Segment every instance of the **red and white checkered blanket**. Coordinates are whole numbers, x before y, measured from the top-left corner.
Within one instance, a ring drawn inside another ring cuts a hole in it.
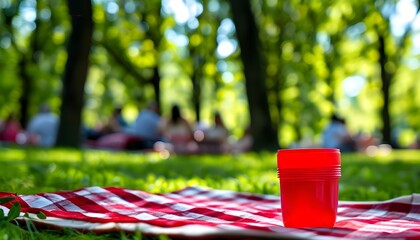
[[[21,204],[21,220],[25,220],[24,213],[29,213],[36,225],[45,225],[61,228],[70,228],[86,231],[104,232],[115,231],[134,231],[139,230],[144,234],[164,234],[169,236],[185,238],[242,237],[251,238],[302,238],[309,239],[378,238],[420,239],[420,194],[415,194],[381,202],[348,202],[340,201],[338,209],[338,216],[335,228],[328,228],[296,229],[283,227],[279,196],[273,195],[261,195],[222,190],[217,190],[200,187],[189,187],[175,192],[160,194],[153,194],[138,190],[110,187],[87,187],[79,190],[16,196],[10,193],[0,193],[0,198],[14,196],[16,201]],[[11,202],[0,205],[6,215],[11,207]],[[39,219],[34,215],[41,211],[48,217],[44,220]]]

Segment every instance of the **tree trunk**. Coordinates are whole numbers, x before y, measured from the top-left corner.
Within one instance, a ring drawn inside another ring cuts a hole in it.
[[[382,135],[382,139],[383,143],[391,144],[391,122],[389,108],[390,97],[389,92],[392,77],[390,73],[387,71],[385,66],[388,61],[387,54],[385,48],[385,40],[383,35],[379,34],[379,44],[378,49],[380,57],[379,58],[379,62],[381,71],[382,89],[381,87],[383,98],[383,105],[381,109],[381,115],[383,123],[381,131]]]
[[[204,64],[203,58],[200,54],[200,51],[191,51],[192,55],[193,67],[193,72],[191,77],[192,81],[193,90],[192,97],[192,101],[195,113],[195,120],[198,124],[201,120],[201,98],[202,76],[202,67]]]
[[[21,58],[19,61],[19,77],[20,75],[22,86],[21,84],[22,91],[20,97],[19,96],[20,114],[19,121],[21,126],[25,128],[27,124],[29,119],[29,115],[28,113],[30,98],[32,90],[32,80],[30,76],[28,75],[27,70],[27,66],[28,64],[27,59],[25,56],[21,56]]]
[[[151,81],[154,89],[155,95],[155,100],[159,107],[159,110],[161,106],[160,91],[160,84],[161,76],[160,78],[158,63],[154,68],[154,74]]]
[[[193,88],[193,92],[192,97],[193,107],[195,114],[195,119],[196,123],[199,123],[201,120],[201,113],[200,115],[201,109],[201,94],[200,77],[198,73],[196,72],[197,70],[196,68],[192,76]]]
[[[253,150],[272,150],[278,148],[277,127],[272,124],[267,96],[267,91],[265,83],[265,64],[261,56],[259,42],[259,36],[257,26],[251,8],[250,0],[230,0],[231,8],[236,29],[236,33],[241,51],[241,57],[243,64],[248,102],[250,115],[250,125],[254,140]]]
[[[57,146],[74,147],[79,147],[81,139],[81,116],[84,100],[84,87],[86,80],[88,69],[88,61],[92,38],[93,27],[92,16],[92,5],[91,1],[73,0],[68,0],[69,12],[72,24],[72,30],[67,48],[68,56],[65,68],[65,73],[63,79],[62,100],[60,122],[56,144]]]
[[[156,65],[154,68],[154,74],[151,81],[153,86],[155,95],[154,95],[156,103],[158,104],[160,110],[161,108],[161,92],[160,88],[161,84],[161,78],[159,70],[160,54],[157,50],[156,55]],[[144,1],[144,3],[149,6],[145,8],[147,12],[152,15],[157,16],[158,16],[157,21],[157,26],[161,26],[162,22],[161,14],[161,6],[162,2],[160,1]],[[157,49],[158,51],[160,43],[162,39],[162,33],[160,32],[160,28],[153,28],[148,30],[147,33],[150,38],[153,42],[156,49]]]

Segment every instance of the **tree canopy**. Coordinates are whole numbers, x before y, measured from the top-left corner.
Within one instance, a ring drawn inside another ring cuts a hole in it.
[[[159,101],[164,115],[168,113],[171,105],[176,102],[183,107],[189,120],[209,123],[214,111],[220,111],[234,136],[239,137],[248,126],[265,135],[274,132],[281,147],[309,138],[318,141],[321,132],[333,112],[345,116],[351,131],[378,135],[384,142],[405,146],[413,141],[420,129],[420,118],[417,113],[420,106],[420,83],[417,79],[420,47],[416,41],[420,27],[418,14],[419,2],[412,0],[351,1],[259,0],[241,1],[229,0],[155,0],[145,1],[123,0],[93,0],[92,5],[92,37],[87,74],[83,88],[83,97],[77,96],[83,105],[81,116],[81,123],[90,126],[102,122],[116,104],[123,104],[126,117],[132,121],[137,111],[153,98]],[[25,125],[41,103],[48,102],[57,113],[63,114],[66,63],[75,51],[68,47],[71,42],[72,20],[69,10],[72,1],[40,0],[0,0],[0,119],[12,113],[19,117],[21,124]],[[256,25],[246,45],[241,37],[241,24],[252,19]],[[245,17],[246,10],[235,13],[245,1],[251,13]],[[256,45],[259,57],[246,55]],[[254,79],[250,81],[249,74],[254,74]]]

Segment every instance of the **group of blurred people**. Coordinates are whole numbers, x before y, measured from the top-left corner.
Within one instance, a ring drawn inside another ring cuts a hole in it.
[[[23,145],[24,144],[36,145],[43,147],[50,147],[54,145],[56,139],[59,121],[59,117],[51,111],[50,105],[46,104],[42,104],[39,109],[38,113],[30,119],[29,123],[26,127],[22,127],[18,120],[11,114],[2,122],[0,122],[0,141],[3,142],[14,143]]]
[[[214,119],[210,126],[190,123],[183,115],[179,105],[173,105],[170,113],[166,117],[162,117],[158,104],[153,101],[146,105],[138,114],[134,122],[130,124],[124,119],[121,106],[115,107],[107,122],[103,125],[95,129],[83,128],[83,138],[88,141],[109,143],[113,144],[120,144],[120,150],[127,149],[127,145],[121,145],[128,142],[132,143],[131,149],[146,149],[182,153],[211,153],[244,152],[250,150],[253,143],[253,139],[249,129],[245,130],[242,138],[237,141],[233,141],[220,113],[214,111]],[[26,127],[22,127],[17,119],[11,113],[5,120],[0,122],[0,142],[7,142],[21,144],[28,144],[46,147],[50,147],[55,144],[59,122],[59,117],[51,111],[51,107],[47,104],[43,104],[36,115],[32,117]],[[367,152],[373,146],[380,146],[379,141],[372,136],[359,134],[354,136],[348,130],[345,120],[333,114],[330,121],[325,127],[322,133],[321,148],[337,148],[344,152],[350,152],[354,151]]]
[[[94,147],[100,147],[123,150],[144,149],[182,153],[198,153],[207,152],[211,153],[234,152],[241,152],[249,150],[252,144],[252,138],[248,131],[241,140],[234,143],[229,140],[230,134],[224,123],[220,113],[214,113],[214,122],[208,127],[199,126],[191,123],[183,116],[181,108],[176,104],[172,106],[171,111],[165,118],[161,115],[159,107],[155,101],[149,103],[146,107],[139,112],[134,122],[130,124],[123,116],[121,106],[116,106],[106,122],[93,128],[82,127],[81,134],[86,145]],[[11,113],[4,121],[0,121],[0,142],[6,142],[23,145],[34,145],[44,147],[51,147],[55,144],[59,123],[59,117],[51,111],[50,105],[42,103],[36,115],[31,118],[26,126],[22,127],[18,120]]]
[[[157,103],[154,101],[147,104],[147,106],[140,110],[136,118],[132,124],[128,124],[122,117],[121,108],[116,108],[107,124],[103,126],[100,130],[88,131],[87,138],[104,142],[104,144],[95,145],[99,147],[103,146],[112,148],[112,144],[117,143],[117,148],[127,148],[127,145],[121,145],[121,143],[126,141],[138,143],[130,145],[142,149],[149,149],[157,151],[163,151],[179,153],[209,153],[240,152],[246,151],[251,148],[252,140],[248,131],[241,140],[233,143],[229,140],[230,134],[223,121],[222,117],[219,112],[214,112],[214,122],[208,127],[203,127],[198,124],[191,123],[185,118],[179,105],[175,104],[172,106],[171,111],[167,116],[163,117]]]

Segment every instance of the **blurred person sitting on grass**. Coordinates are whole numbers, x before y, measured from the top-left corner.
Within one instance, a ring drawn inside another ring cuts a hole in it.
[[[162,121],[159,127],[159,131],[163,136],[164,140],[168,143],[168,150],[172,152],[185,153],[192,153],[197,152],[198,148],[197,144],[194,139],[194,132],[192,127],[188,121],[182,116],[180,108],[176,103],[172,107],[170,116]]]
[[[128,133],[141,138],[144,142],[146,148],[153,148],[154,143],[162,139],[162,137],[159,131],[159,127],[161,120],[160,112],[159,107],[156,101],[151,101],[145,108],[140,111],[133,124],[127,131]]]
[[[339,149],[343,152],[350,152],[356,150],[356,144],[354,140],[350,134],[346,126],[344,119],[338,117],[337,115],[333,114],[330,123],[327,125],[322,134],[322,147],[327,148],[335,148]]]
[[[102,131],[104,135],[113,133],[122,132],[128,127],[128,123],[127,122],[124,118],[122,114],[122,109],[124,109],[120,106],[116,106],[113,110],[107,122],[103,127]]]
[[[211,153],[218,153],[230,151],[230,147],[228,142],[229,132],[224,123],[220,113],[216,111],[214,114],[214,123],[210,128],[202,130],[195,130],[195,138],[199,143],[200,152]],[[200,136],[196,133],[199,131],[203,132],[202,133],[202,140],[198,141],[196,136]]]
[[[54,145],[56,139],[58,128],[59,123],[59,119],[57,115],[52,112],[49,104],[41,104],[39,111],[30,121],[26,129],[30,142],[36,145],[44,147],[50,147]]]
[[[219,112],[215,112],[214,117],[214,124],[210,128],[205,131],[204,141],[219,144],[225,144],[229,136],[229,132],[227,129]]]
[[[128,128],[128,124],[126,120],[124,118],[122,114],[122,109],[124,109],[120,106],[116,106],[113,110],[110,116],[106,122],[106,123],[102,125],[98,125],[93,128],[84,127],[83,132],[84,135],[86,139],[91,140],[97,140],[102,137],[110,134],[123,132]]]
[[[22,130],[21,127],[20,123],[16,120],[13,114],[9,114],[9,115],[4,122],[0,123],[0,141],[12,143],[17,143],[17,137]]]

